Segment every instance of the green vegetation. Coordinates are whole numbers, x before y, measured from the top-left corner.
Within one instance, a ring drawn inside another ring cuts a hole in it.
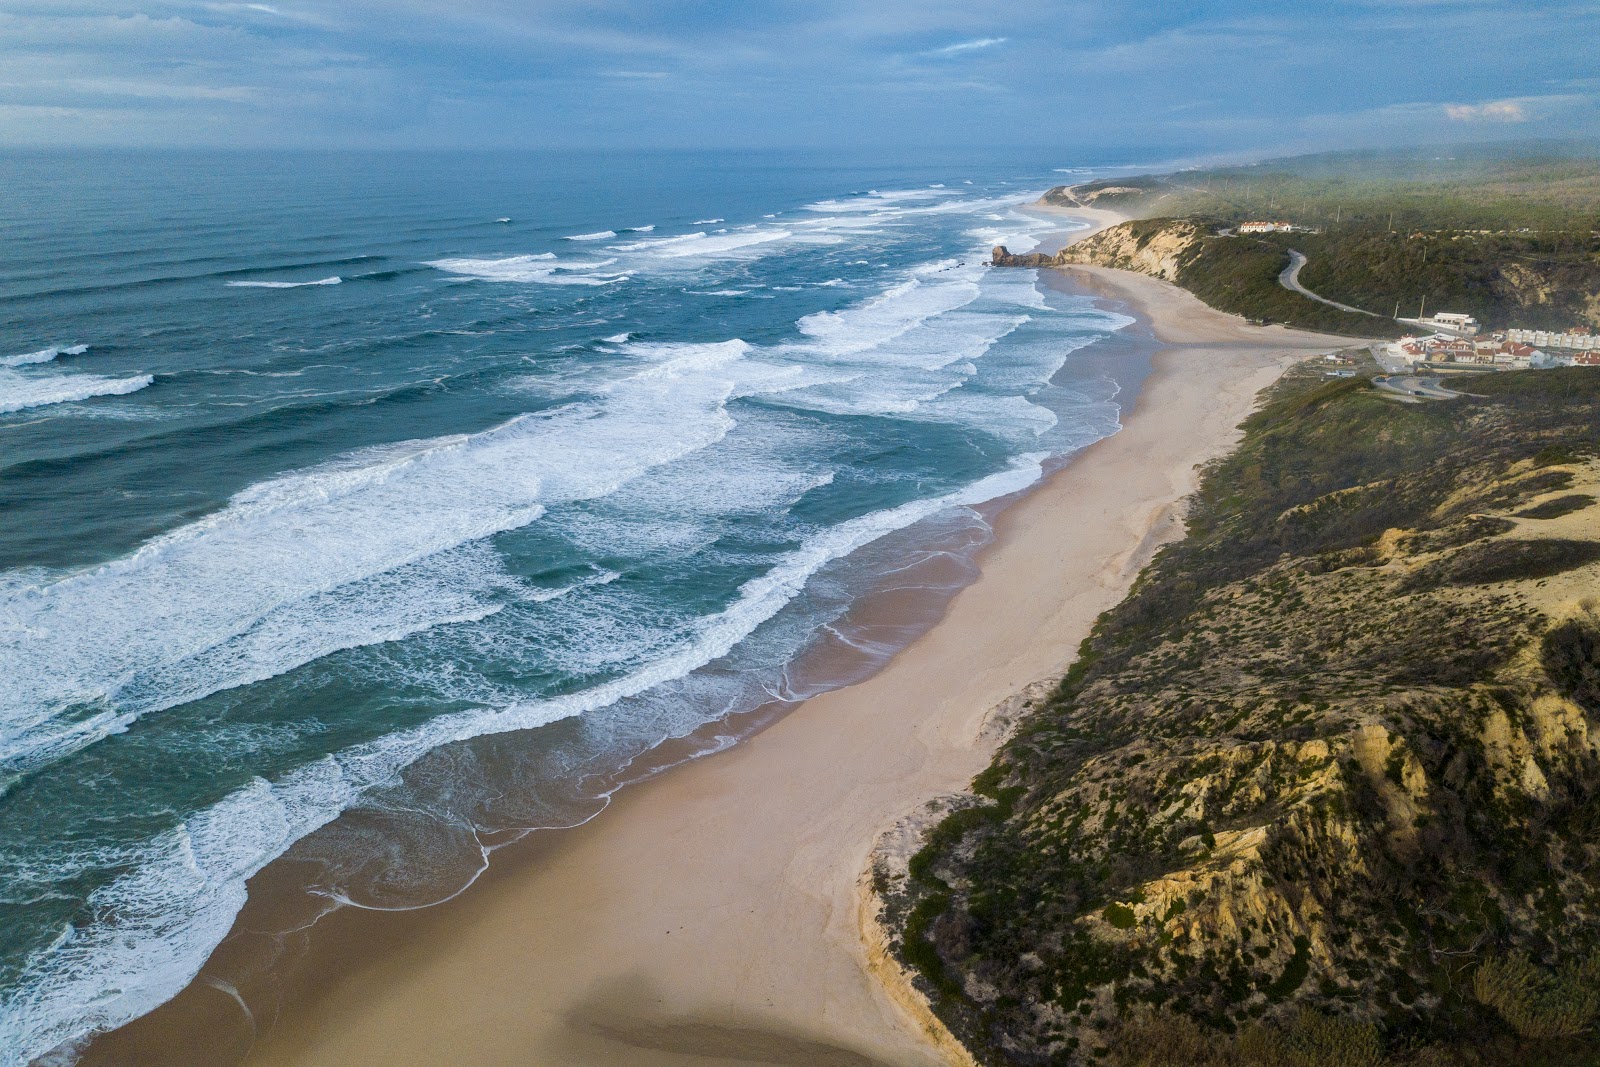
[[[1107,1061],[1114,1067],[1348,1067],[1381,1067],[1384,1062],[1376,1027],[1358,1021],[1332,1018],[1312,1012],[1299,1012],[1283,1025],[1255,1024],[1235,1038],[1210,1033],[1184,1017],[1164,1013],[1141,1016],[1118,1028]]]
[[[1077,187],[1074,192],[1080,199],[1145,217],[1199,215],[1229,220],[1271,219],[1330,230],[1542,230],[1591,232],[1600,229],[1600,145],[1533,143],[1334,153],[1278,159],[1255,164],[1184,171],[1173,174],[1109,179]]]
[[[1289,247],[1299,247],[1307,242],[1247,236],[1207,237],[1181,266],[1177,282],[1210,306],[1262,322],[1283,323],[1302,329],[1360,337],[1397,337],[1405,330],[1387,317],[1377,318],[1344,311],[1307,298],[1282,286],[1279,274],[1290,264]],[[1362,307],[1362,302],[1343,300],[1353,306]],[[1302,284],[1312,286],[1302,271]]]
[[[975,787],[978,798],[933,831],[904,881],[887,887],[888,914],[939,1013],[983,1064],[1551,1066],[1600,1062],[1600,982],[1600,764],[1588,742],[1600,713],[1600,617],[1593,602],[1555,597],[1549,584],[1583,571],[1600,591],[1600,529],[1565,519],[1560,538],[1543,536],[1534,513],[1553,495],[1573,517],[1593,504],[1600,439],[1595,371],[1580,368],[1474,377],[1462,386],[1475,395],[1449,404],[1403,405],[1381,397],[1363,378],[1326,382],[1314,368],[1282,384],[1247,422],[1239,450],[1210,467],[1191,502],[1188,537],[1162,551],[1121,604],[1103,616],[1055,696],[1035,707]]]
[[[1485,150],[1447,149],[1393,153],[1349,153],[1294,158],[1255,165],[1102,181],[1046,194],[1054,203],[1093,203],[1134,214],[1152,232],[1180,221],[1201,224],[1213,235],[1248,220],[1283,220],[1317,232],[1209,237],[1188,255],[1176,280],[1211,305],[1248,317],[1348,335],[1392,337],[1403,330],[1387,318],[1397,313],[1415,318],[1423,308],[1472,314],[1490,329],[1600,327],[1600,152],[1593,146],[1538,145],[1498,150],[1512,155],[1497,157]],[[1313,292],[1383,318],[1346,313],[1285,290],[1277,281],[1292,248],[1309,257],[1299,280]]]
[[[1473,991],[1479,1000],[1496,1011],[1523,1037],[1538,1039],[1575,1036],[1589,1030],[1600,1013],[1600,990],[1595,983],[1600,974],[1600,958],[1594,957],[1575,965],[1570,963],[1555,972],[1542,968],[1522,953],[1513,953],[1490,959],[1478,966],[1473,978]]]
[[[1265,242],[1281,248],[1295,247],[1309,258],[1300,278],[1302,284],[1323,296],[1377,313],[1416,317],[1423,308],[1472,314],[1488,328],[1568,328],[1581,324],[1600,325],[1592,299],[1600,284],[1600,236],[1587,230],[1521,233],[1486,233],[1435,229],[1385,232],[1334,229],[1320,234],[1271,234]]]

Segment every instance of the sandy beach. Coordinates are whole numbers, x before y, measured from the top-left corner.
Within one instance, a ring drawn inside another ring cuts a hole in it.
[[[1156,279],[1095,268],[1071,268],[1068,283],[1135,309],[1162,350],[1122,431],[1086,450],[998,517],[995,541],[980,554],[981,576],[953,598],[943,619],[869,680],[809,700],[746,742],[622,791],[602,815],[580,829],[546,836],[533,862],[517,862],[450,903],[419,913],[339,915],[345,954],[338,978],[292,1004],[259,1041],[247,1062],[263,1065],[727,1064],[918,1065],[965,1062],[920,1013],[877,946],[864,876],[879,836],[941,795],[961,790],[989,761],[1001,731],[985,727],[991,711],[1031,684],[1060,675],[1098,614],[1115,603],[1158,545],[1181,532],[1181,502],[1196,482],[1196,467],[1230,448],[1255,395],[1292,362],[1349,340],[1249,326]]]

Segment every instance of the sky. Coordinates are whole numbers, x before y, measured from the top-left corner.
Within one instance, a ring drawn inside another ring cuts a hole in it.
[[[1600,3],[1523,0],[1209,0],[406,0],[0,0],[0,145],[175,145],[265,147],[545,148],[952,147],[1003,154],[1017,145],[1214,159],[1242,152],[1573,136],[1600,132]]]

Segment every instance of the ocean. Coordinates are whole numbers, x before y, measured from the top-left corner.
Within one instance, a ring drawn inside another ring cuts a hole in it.
[[[1068,176],[1037,166],[936,159],[894,164],[808,154],[89,153],[0,155],[0,1066],[20,1065],[146,1013],[181,990],[228,933],[253,873],[289,853],[320,907],[424,907],[470,886],[496,848],[535,829],[582,823],[672,744],[692,756],[735,741],[739,718],[863,676],[914,635],[915,627],[856,621],[851,607],[872,590],[954,588],[970,578],[994,502],[1025,489],[1064,457],[1115,430],[1141,365],[1103,354],[1130,319],[1019,271],[984,267],[992,244],[1024,251],[1064,225],[1018,209]]]

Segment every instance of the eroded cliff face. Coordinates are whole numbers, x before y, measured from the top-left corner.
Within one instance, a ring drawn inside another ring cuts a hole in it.
[[[1013,255],[1003,246],[994,248],[991,260],[992,265],[1007,267],[1035,267],[1087,264],[1133,271],[1173,282],[1177,282],[1181,267],[1194,257],[1207,230],[1202,226],[1189,220],[1171,219],[1127,222],[1109,228],[1070,246],[1051,256],[1037,254]]]
[[[1569,265],[1549,265],[1536,263],[1506,262],[1497,267],[1491,286],[1496,295],[1507,302],[1523,309],[1554,309],[1580,323],[1600,328],[1600,292],[1594,292],[1594,272]]]
[[[1152,220],[1125,223],[1110,228],[1062,251],[1057,258],[1061,264],[1077,263],[1113,267],[1145,274],[1175,282],[1178,278],[1180,267],[1194,255],[1207,231],[1201,226],[1188,220]]]
[[[980,802],[943,823],[895,884],[904,943],[945,1016],[985,1063],[1168,1062],[1125,1058],[1152,1014],[1193,1027],[1197,1049],[1252,1033],[1267,1047],[1307,1019],[1332,1020],[1372,1048],[1370,1059],[1293,1061],[1343,1063],[1407,1062],[1419,1047],[1565,1040],[1600,1021],[1600,995],[1586,976],[1600,969],[1600,558],[1600,461],[1594,460],[1593,381],[1563,372],[1546,387],[1589,391],[1519,412],[1490,400],[1422,411],[1389,406],[1354,383],[1317,406],[1280,408],[1203,488],[1198,530],[1145,573],[1129,600],[1105,617],[1055,698],[1026,719],[994,767],[975,784]],[[1287,1063],[1220,1052],[1172,1062]]]

